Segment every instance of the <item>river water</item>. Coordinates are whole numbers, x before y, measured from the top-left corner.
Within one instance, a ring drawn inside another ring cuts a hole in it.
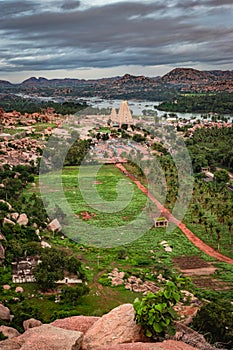
[[[131,111],[134,116],[142,116],[143,114],[143,110],[153,110],[157,112],[158,118],[166,113],[168,114],[172,112],[166,112],[157,110],[156,107],[162,102],[154,101],[140,101],[132,100],[134,101],[129,100],[128,103],[129,107]],[[84,98],[88,105],[89,104],[94,108],[113,108],[119,109],[121,102],[121,100],[117,100],[113,99],[111,100],[105,99],[101,99],[94,97],[90,98]],[[201,117],[201,114],[189,113],[182,113],[176,112],[178,113],[174,113],[178,116],[178,118],[192,119]]]

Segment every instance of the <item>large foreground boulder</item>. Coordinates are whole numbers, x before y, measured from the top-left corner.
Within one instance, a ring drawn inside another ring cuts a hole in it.
[[[161,343],[157,343],[157,344],[161,349],[162,350],[197,350],[198,348],[192,346],[185,343],[181,341],[167,340],[165,340],[165,341]]]
[[[82,341],[84,335],[80,332],[62,329],[48,324],[44,324],[44,325],[37,327],[29,329],[23,334],[15,339],[21,346],[20,350],[80,350]]]
[[[69,330],[79,331],[85,334],[88,330],[94,323],[100,319],[100,317],[90,316],[74,316],[66,318],[56,320],[50,324],[52,325],[61,328]]]
[[[124,344],[120,344],[113,346],[104,347],[100,349],[102,350],[197,350],[197,348],[195,348],[182,342],[179,342],[171,340],[168,340],[161,343],[136,343]]]
[[[21,347],[20,344],[19,344],[13,340],[9,339],[5,340],[0,342],[0,349],[3,350],[20,350]]]
[[[114,309],[94,323],[92,327],[88,330],[84,337],[82,348],[84,350],[96,349],[123,343],[140,342],[144,342],[149,340],[145,337],[140,326],[134,322],[134,310],[132,304],[124,304]]]
[[[98,350],[135,350],[163,350],[155,343],[143,343],[139,342],[141,343],[130,343],[120,344],[112,346],[102,347],[104,348],[99,348]]]

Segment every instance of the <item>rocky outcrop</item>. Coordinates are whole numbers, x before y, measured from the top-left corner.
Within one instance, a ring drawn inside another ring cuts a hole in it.
[[[212,350],[216,349],[213,346],[206,342],[204,336],[195,331],[183,324],[179,322],[175,322],[176,332],[175,337],[174,335],[174,340],[176,340],[184,342],[200,350]]]
[[[25,331],[31,328],[38,327],[42,325],[42,322],[33,318],[26,320],[23,322],[23,327]]]
[[[10,321],[11,319],[10,310],[6,307],[4,305],[0,304],[0,319],[6,321]]]
[[[85,334],[91,326],[100,319],[100,317],[88,316],[74,316],[72,317],[65,318],[63,319],[56,320],[50,324],[52,325],[61,328],[69,330],[79,331]]]
[[[80,350],[82,341],[84,335],[80,332],[62,329],[48,324],[45,324],[38,327],[33,328],[29,329],[22,335],[17,338],[16,342],[21,345],[20,350],[65,350]]]
[[[4,336],[9,338],[10,339],[16,337],[18,337],[20,334],[17,330],[11,327],[8,327],[3,325],[1,326],[0,327],[0,331]]]
[[[83,350],[87,350],[94,349],[99,347],[103,348],[104,346],[113,345],[124,343],[139,342],[144,342],[148,340],[143,334],[141,327],[135,323],[134,318],[134,310],[132,304],[124,304],[114,309],[94,323],[94,324],[87,332],[84,337],[83,346]]]
[[[34,319],[30,319],[24,322],[25,333],[19,336],[16,330],[11,328],[2,326],[4,331],[8,331],[8,334],[12,334],[13,338],[6,340],[0,342],[0,349],[3,350],[97,350],[196,350],[217,350],[206,342],[203,336],[184,325],[179,322],[174,323],[177,331],[174,337],[167,336],[166,340],[162,342],[156,342],[144,336],[141,327],[135,323],[134,318],[133,304],[124,304],[114,309],[110,312],[102,317],[94,317],[76,316],[54,321],[53,323],[41,325],[41,322]]]

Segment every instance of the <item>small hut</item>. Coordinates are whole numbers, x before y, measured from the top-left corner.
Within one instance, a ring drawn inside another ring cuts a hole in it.
[[[168,220],[164,217],[156,217],[158,218],[154,218],[154,226],[157,227],[167,227],[168,225]]]

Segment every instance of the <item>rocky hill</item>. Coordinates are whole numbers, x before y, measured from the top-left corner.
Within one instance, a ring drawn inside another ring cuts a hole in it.
[[[177,86],[181,86],[182,91],[195,91],[199,92],[203,91],[220,91],[233,92],[232,88],[233,82],[233,71],[200,71],[195,69],[189,68],[176,68],[165,75],[161,78],[161,82],[164,83]]]
[[[165,83],[174,84],[179,84],[186,85],[191,83],[194,84],[198,85],[203,84],[201,85],[214,81],[214,76],[210,73],[212,72],[200,71],[195,69],[189,68],[177,68],[164,75],[161,79],[161,81]]]
[[[32,77],[19,84],[12,84],[9,82],[0,80],[0,92],[22,92],[53,96],[65,96],[63,95],[84,97],[97,96],[103,98],[108,98],[131,99],[136,98],[152,100],[166,100],[170,97],[174,97],[179,92],[228,92],[233,93],[233,71],[222,71],[218,70],[208,71],[202,71],[191,68],[176,68],[171,71],[162,77],[147,77],[142,75],[136,76],[129,74],[119,77],[86,80],[84,79],[48,79],[41,77]]]
[[[24,321],[24,327],[25,331],[21,336],[15,329],[1,325],[0,330],[8,339],[0,342],[0,350],[6,350],[80,350],[171,350],[212,350],[216,349],[206,342],[203,336],[178,322],[176,326],[177,330],[176,336],[168,338],[164,341],[153,342],[143,334],[141,327],[134,322],[134,312],[132,304],[123,304],[101,317],[93,317],[75,316],[68,318],[57,320],[50,324],[43,324],[39,321],[32,319]]]

